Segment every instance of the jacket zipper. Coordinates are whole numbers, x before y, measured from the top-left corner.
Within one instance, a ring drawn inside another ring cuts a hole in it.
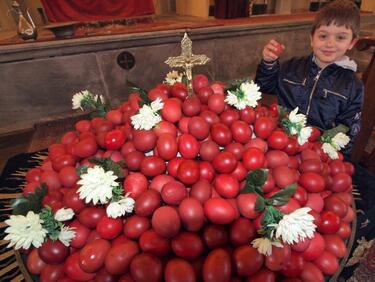
[[[312,98],[313,95],[315,90],[320,76],[323,69],[320,69],[318,73],[314,79],[315,81],[311,92],[309,97],[309,101],[306,113],[306,116],[308,116],[310,109]]]
[[[328,94],[329,93],[339,97],[345,100],[349,99],[343,95],[339,94],[340,93],[335,92],[325,89],[323,90],[324,94],[325,99],[326,98]]]
[[[283,81],[285,81],[292,84],[296,85],[300,85],[305,86],[306,81],[306,77],[302,82],[295,82],[284,78]]]

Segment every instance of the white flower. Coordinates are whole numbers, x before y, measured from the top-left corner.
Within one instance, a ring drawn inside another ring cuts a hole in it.
[[[182,82],[182,73],[181,75],[178,71],[172,70],[174,71],[171,71],[167,74],[165,79],[165,83],[169,85],[172,85],[177,82]]]
[[[268,238],[266,237],[262,237],[260,238],[254,239],[251,243],[253,247],[257,249],[259,253],[264,255],[267,256],[272,255],[272,246],[281,247],[283,246],[280,242],[272,241]]]
[[[28,249],[32,244],[35,248],[39,248],[42,244],[47,234],[47,230],[44,229],[42,225],[43,221],[40,219],[39,215],[31,211],[29,211],[26,216],[20,215],[11,215],[9,219],[4,222],[9,226],[4,232],[9,234],[3,239],[10,240],[8,247],[16,246],[15,247],[16,250],[21,248]]]
[[[67,208],[60,208],[54,215],[54,219],[58,221],[66,221],[72,219],[74,215],[74,211],[70,208],[66,209]]]
[[[331,143],[324,143],[323,142],[322,147],[323,152],[327,154],[330,158],[334,160],[334,159],[338,159],[339,157],[338,152],[337,154],[337,150],[333,145],[332,147]]]
[[[297,141],[299,145],[302,145],[307,142],[309,137],[310,137],[312,132],[312,128],[310,127],[306,127],[306,116],[302,114],[297,113],[299,109],[297,106],[294,110],[289,113],[288,118],[289,121],[287,126],[288,128],[289,134],[293,135],[297,135]]]
[[[151,106],[151,108],[154,112],[158,111],[162,109],[164,105],[161,99],[159,98],[158,98],[152,102],[150,106]]]
[[[58,240],[66,246],[68,247],[70,244],[70,243],[74,238],[76,233],[73,229],[73,228],[63,225],[61,228],[60,232],[58,236]]]
[[[131,121],[134,128],[138,130],[149,130],[159,123],[162,119],[158,111],[162,109],[164,104],[160,98],[157,98],[156,100],[151,103],[151,105],[143,105],[143,107],[139,110],[138,114],[135,115],[131,117]]]
[[[82,186],[78,190],[80,199],[85,199],[86,204],[93,200],[95,206],[98,202],[105,205],[112,197],[112,191],[113,187],[117,187],[119,184],[115,181],[118,177],[114,173],[113,171],[105,171],[102,167],[98,166],[93,167],[88,169],[86,174],[82,174],[80,179],[77,183]]]
[[[300,131],[298,135],[298,136],[297,140],[299,145],[302,145],[307,142],[309,137],[310,137],[312,132],[312,128],[310,127],[303,127]]]
[[[291,121],[289,122],[300,124],[304,126],[306,123],[306,116],[302,114],[297,114],[297,113],[299,109],[297,106],[293,111],[290,112],[288,118]]]
[[[82,101],[85,99],[92,99],[93,97],[91,93],[87,90],[86,90],[79,92],[75,94],[72,98],[72,109],[79,109],[83,110],[82,105]]]
[[[119,200],[120,201],[110,203],[107,207],[106,212],[108,216],[108,217],[115,218],[120,217],[126,214],[126,213],[130,213],[133,211],[135,203],[134,199],[129,197],[124,197]]]
[[[292,126],[289,128],[289,133],[292,135],[297,135],[298,133],[298,129],[296,127]]]
[[[317,225],[313,224],[314,218],[310,213],[309,215],[310,208],[304,207],[306,208],[301,208],[296,210],[290,214],[284,215],[282,219],[275,225],[276,229],[276,237],[277,239],[281,238],[285,243],[289,244],[289,245],[305,239],[306,238],[312,238]]]
[[[343,148],[349,143],[350,139],[347,135],[341,132],[339,132],[332,138],[332,142],[334,146],[335,146],[339,149]]]
[[[329,141],[323,143],[322,146],[322,150],[332,159],[337,159],[339,158],[338,151],[345,147],[348,143],[349,143],[350,139],[347,135],[341,132],[339,132],[331,139],[328,138]]]
[[[232,92],[228,90],[227,93],[228,93],[226,97],[225,101],[227,104],[235,106],[236,105],[240,103],[239,100],[236,95],[236,92]],[[236,108],[238,107],[242,107],[243,103],[240,105],[236,106]]]
[[[103,95],[95,95],[93,99],[95,100],[93,101],[97,101],[98,100],[98,96],[100,100],[103,104],[105,103],[105,99]]]
[[[241,110],[246,108],[246,106],[255,107],[257,106],[257,101],[262,98],[261,97],[261,92],[259,91],[260,87],[252,81],[250,82],[244,82],[241,84],[239,89],[238,89],[234,92],[228,90],[228,95],[227,95],[225,100],[228,104],[233,106],[238,109]]]
[[[82,111],[83,109],[81,105],[81,102],[84,98],[83,94],[80,92],[78,93],[76,93],[72,98],[72,109],[79,109],[79,107]]]

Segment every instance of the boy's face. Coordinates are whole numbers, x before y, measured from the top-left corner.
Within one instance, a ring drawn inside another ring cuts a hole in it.
[[[357,40],[353,40],[353,34],[352,30],[344,26],[338,26],[334,24],[330,24],[329,26],[323,25],[316,29],[314,33],[311,38],[311,44],[312,48],[317,60],[318,65],[322,68],[340,59],[345,55],[346,51],[351,49],[355,44]]]

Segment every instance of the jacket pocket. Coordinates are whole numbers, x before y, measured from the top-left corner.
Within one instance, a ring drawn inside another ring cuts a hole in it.
[[[283,77],[283,81],[289,83],[289,84],[298,85],[305,86],[306,82],[306,78],[302,81],[294,81],[284,78]]]
[[[341,98],[345,100],[348,100],[348,98],[341,94],[327,89],[323,89],[323,94],[324,98],[327,98],[329,94],[330,95],[334,95]]]

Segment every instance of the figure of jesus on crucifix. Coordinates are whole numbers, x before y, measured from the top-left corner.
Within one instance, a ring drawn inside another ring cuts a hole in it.
[[[192,68],[197,65],[204,65],[211,60],[205,55],[194,55],[192,52],[192,42],[188,36],[186,32],[185,32],[184,36],[181,42],[181,55],[174,57],[170,57],[164,62],[172,68],[175,67],[179,67],[184,68],[188,83],[188,91],[191,95],[192,91]]]

